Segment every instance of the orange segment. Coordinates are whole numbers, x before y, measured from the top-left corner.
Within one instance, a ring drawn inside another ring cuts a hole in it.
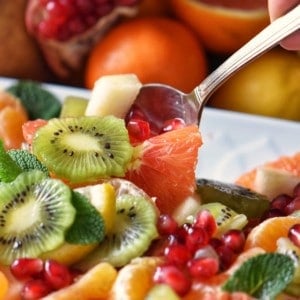
[[[176,16],[191,27],[199,36],[205,47],[209,50],[218,53],[230,53],[236,50],[262,29],[269,23],[269,19],[266,0],[241,0],[237,1],[227,0],[223,1],[219,0],[200,0],[196,1],[192,0],[170,0],[170,4]]]
[[[300,152],[298,152],[293,155],[289,156],[282,156],[280,157],[276,160],[269,162],[265,163],[264,166],[286,171],[291,173],[293,175],[300,177]],[[236,181],[237,184],[252,189],[254,189],[254,184],[256,176],[257,168],[255,168],[245,173],[239,177]]]
[[[97,265],[91,269],[81,277],[74,283],[67,287],[52,293],[42,299],[45,300],[74,300],[93,299],[102,300],[107,299],[110,290],[115,280],[117,275],[117,270],[108,263],[104,262]]]
[[[273,252],[277,249],[276,241],[281,237],[287,237],[288,231],[292,225],[300,223],[300,218],[292,216],[287,216],[283,217],[276,217],[268,219],[264,221],[257,226],[251,231],[247,237],[245,245],[245,249],[249,249],[253,247],[260,247],[264,249],[268,252]]]
[[[0,91],[0,137],[4,142],[5,147],[8,149],[15,148],[20,148],[22,142],[24,141],[22,131],[22,126],[28,119],[27,113],[19,100],[5,91]]]
[[[142,83],[151,83],[155,82],[167,84],[173,86],[186,92],[189,92],[204,79],[207,69],[207,64],[204,52],[199,41],[193,32],[188,28],[178,21],[163,17],[140,17],[122,23],[112,29],[108,33],[94,48],[90,53],[85,70],[85,83],[87,88],[92,88],[96,80],[102,76],[107,75],[132,73],[136,75]]]
[[[0,270],[0,300],[5,299],[6,299],[6,295],[8,290],[8,280],[4,274]]]
[[[112,288],[109,300],[137,300],[144,299],[147,293],[153,285],[152,278],[156,267],[161,261],[161,259],[157,257],[141,257],[135,259],[129,264],[122,268],[119,272],[116,280]]]

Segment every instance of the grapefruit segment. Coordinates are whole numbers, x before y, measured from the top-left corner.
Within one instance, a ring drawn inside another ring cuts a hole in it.
[[[179,204],[194,193],[196,185],[195,176],[195,168],[197,163],[198,151],[202,143],[201,137],[199,129],[196,125],[192,125],[172,131],[150,138],[135,148],[135,153],[134,158],[127,171],[126,178],[134,183],[145,191],[150,196],[156,198],[156,203],[161,212],[171,214]]]

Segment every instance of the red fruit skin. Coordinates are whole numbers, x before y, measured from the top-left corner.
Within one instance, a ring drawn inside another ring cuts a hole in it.
[[[125,177],[142,189],[150,196],[156,198],[156,204],[161,213],[171,215],[178,206],[183,201],[189,196],[193,195],[195,191],[196,185],[195,171],[197,163],[199,149],[202,144],[201,136],[197,125],[190,125],[184,128],[175,130],[155,136],[145,141],[136,149],[137,153],[135,159],[129,167]]]
[[[25,23],[27,31],[35,38],[39,45],[49,66],[57,76],[63,79],[67,79],[82,70],[86,57],[92,48],[104,35],[120,17],[124,16],[131,17],[135,15],[137,11],[135,6],[117,6],[108,14],[99,18],[95,24],[87,30],[72,37],[66,41],[62,41],[46,38],[38,34],[38,26],[43,20],[45,16],[45,9],[41,5],[42,1],[38,0],[29,0],[25,15]]]

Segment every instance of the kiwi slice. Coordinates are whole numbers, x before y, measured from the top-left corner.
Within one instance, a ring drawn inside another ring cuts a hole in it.
[[[85,112],[88,102],[89,101],[85,98],[80,97],[76,96],[67,96],[64,100],[62,106],[60,114],[60,118],[69,117],[75,117],[84,116]]]
[[[128,133],[123,120],[112,116],[100,117],[90,117],[85,116],[81,117],[73,118],[52,119],[44,126],[38,130],[33,140],[32,147],[32,151],[47,168],[57,176],[66,179],[71,183],[89,182],[101,179],[115,176],[120,177],[124,176],[126,167],[132,156],[133,149],[129,141]]]
[[[115,179],[109,182],[116,188],[116,217],[113,230],[108,234],[95,250],[89,254],[75,266],[83,271],[86,271],[100,262],[108,262],[116,267],[120,267],[130,262],[133,258],[141,256],[147,250],[151,243],[158,235],[156,226],[158,213],[152,199],[130,182],[120,179]]]
[[[217,231],[215,234],[216,237],[219,237],[226,232],[231,229],[237,229],[241,230],[248,222],[246,215],[238,213],[229,207],[224,205],[223,204],[218,202],[215,203],[211,202],[213,203],[209,203],[201,205],[200,210],[209,210],[214,217],[217,225]]]
[[[254,218],[262,216],[265,211],[269,208],[270,204],[268,198],[264,195],[258,193],[246,188],[233,184],[226,183],[214,180],[204,179],[197,179],[196,184],[197,184],[196,193],[201,197],[201,203],[219,202],[233,209],[238,213],[245,214],[249,218]]]
[[[12,263],[14,259],[22,257],[38,257],[41,253],[52,250],[63,243],[65,231],[70,227],[74,220],[75,216],[75,210],[71,203],[71,192],[68,186],[58,180],[48,178],[42,171],[36,170],[21,173],[13,182],[0,184],[0,191],[1,198],[0,205],[0,263],[7,265]]]

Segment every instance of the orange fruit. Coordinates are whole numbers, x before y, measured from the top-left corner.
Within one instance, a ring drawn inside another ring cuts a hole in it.
[[[255,247],[259,247],[263,248],[266,252],[273,252],[277,249],[276,241],[281,237],[287,237],[288,231],[292,225],[300,223],[300,218],[295,216],[286,216],[282,217],[275,217],[267,219],[252,229],[246,239],[245,245],[245,249],[249,249]]]
[[[191,0],[170,0],[171,8],[176,16],[191,27],[199,36],[205,47],[210,51],[217,53],[229,54],[235,51],[261,30],[269,23],[269,19],[267,7],[267,0]]]
[[[146,294],[150,290],[153,285],[153,281],[152,278],[156,267],[161,261],[161,259],[157,257],[140,257],[132,260],[132,262],[122,268],[118,273],[118,275],[111,290],[110,296],[107,298],[110,300],[136,300],[145,299]]]
[[[126,178],[134,183],[145,191],[149,196],[157,198],[156,203],[159,209],[163,213],[167,213],[172,214],[175,208],[189,196],[193,195],[195,188],[195,169],[197,161],[199,148],[202,142],[198,127],[194,124],[186,127],[155,136],[147,140],[135,148],[135,154],[127,173]]]
[[[298,152],[293,155],[287,156],[282,156],[277,159],[273,161],[267,162],[263,166],[269,167],[280,170],[286,171],[293,175],[300,177],[300,152]],[[236,184],[252,189],[254,189],[254,185],[255,179],[256,178],[257,168],[255,168],[243,174],[236,180]]]
[[[136,74],[142,83],[148,83],[155,82],[167,84],[184,91],[189,92],[203,80],[206,74],[207,68],[206,58],[202,47],[198,40],[192,31],[179,22],[165,17],[142,17],[129,20],[120,24],[109,31],[107,35],[92,49],[87,61],[85,72],[85,84],[87,88],[93,88],[94,82],[100,77],[106,75],[132,73]]]
[[[28,119],[27,113],[25,109],[19,100],[10,94],[4,91],[0,91],[0,137],[4,142],[5,148],[8,149],[16,148],[20,148],[23,141],[24,141],[22,131],[22,126]]]

